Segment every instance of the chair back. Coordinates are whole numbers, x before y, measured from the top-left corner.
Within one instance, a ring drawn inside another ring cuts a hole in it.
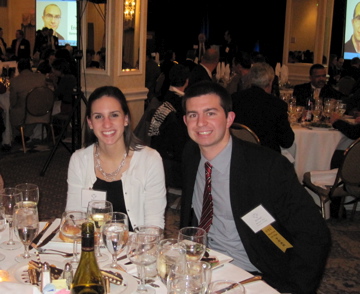
[[[350,76],[345,76],[341,78],[340,79],[338,82],[338,88],[340,92],[347,96],[350,95],[352,89],[356,81],[355,80],[355,79]]]
[[[26,98],[26,107],[25,124],[50,123],[51,119],[52,111],[55,100],[55,96],[53,91],[47,87],[36,87],[29,92]]]
[[[339,175],[340,179],[344,182],[346,190],[350,189],[354,192],[360,197],[360,138],[359,138],[351,144],[346,150],[344,154],[344,159],[341,166],[339,170]]]
[[[233,123],[230,128],[231,133],[238,138],[243,140],[251,142],[256,144],[260,144],[260,140],[256,134],[248,127],[242,124],[238,123]]]

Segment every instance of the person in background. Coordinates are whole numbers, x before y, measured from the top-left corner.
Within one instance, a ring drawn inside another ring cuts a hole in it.
[[[335,54],[330,54],[329,61],[328,73],[329,77],[328,84],[334,86],[336,86],[341,76],[341,73],[338,68],[338,56]]]
[[[164,55],[164,57],[160,64],[161,75],[163,75],[163,78],[159,93],[158,92],[157,96],[161,102],[162,101],[165,94],[168,90],[170,85],[169,73],[174,64],[177,64],[175,51],[171,50],[167,50]]]
[[[353,17],[351,21],[353,29],[353,33],[350,39],[345,43],[344,48],[344,52],[360,53],[360,2],[358,2],[355,6],[353,14]]]
[[[6,58],[6,51],[7,45],[3,38],[3,30],[0,26],[0,61],[4,61],[8,60]]]
[[[246,77],[250,70],[252,63],[251,55],[249,53],[242,51],[241,51],[237,53],[233,59],[233,62],[232,69],[235,74],[232,78],[230,82],[227,86],[227,90],[228,90],[230,94],[241,91],[241,90],[245,89],[247,82],[245,82]]]
[[[310,82],[297,85],[294,86],[293,96],[296,98],[296,104],[300,106],[305,106],[307,98],[313,96],[314,99],[323,98],[332,98],[338,100],[345,98],[343,94],[335,89],[330,85],[326,83],[326,70],[324,66],[320,64],[314,64],[310,67],[309,74],[310,78]]]
[[[133,135],[131,124],[131,115],[124,95],[119,88],[111,86],[106,86],[95,89],[89,97],[86,112],[86,137],[84,147],[71,155],[68,172],[68,186],[66,210],[86,210],[87,203],[82,206],[82,194],[84,189],[91,189],[92,194],[98,191],[106,191],[106,200],[112,202],[114,210],[128,214],[130,230],[139,225],[154,225],[164,228],[164,214],[167,200],[166,195],[164,171],[161,157],[157,151],[149,147],[143,146],[139,140]]]
[[[46,86],[45,75],[40,73],[36,73],[32,72],[31,67],[30,59],[20,59],[18,63],[18,69],[19,75],[11,79],[10,88],[10,122],[12,126],[12,133],[16,142],[21,143],[21,139],[20,135],[19,126],[24,122],[26,109],[26,98],[29,91],[36,87]],[[25,140],[29,140],[35,126],[30,125],[25,128]]]
[[[359,81],[360,83],[360,59],[359,57],[355,57],[351,59],[349,67],[344,69],[341,73],[341,77],[349,76],[353,78],[355,81]],[[354,86],[351,92],[352,94],[354,91],[353,92]]]
[[[184,121],[191,139],[185,147],[183,158],[183,187],[181,201],[180,228],[188,226],[199,226],[208,229],[208,247],[234,258],[232,263],[253,274],[260,274],[267,283],[282,293],[299,293],[306,294],[315,293],[322,277],[331,244],[330,233],[325,222],[312,198],[299,182],[292,164],[282,155],[270,149],[231,136],[229,129],[236,115],[231,110],[231,97],[224,87],[216,83],[205,81],[186,88],[183,100],[183,106],[185,110]],[[202,217],[203,197],[208,195],[205,191],[205,165],[211,170],[211,183],[206,192],[211,191],[213,215],[209,223],[211,227],[201,225],[208,219]],[[256,217],[259,222],[271,219],[255,229],[245,216],[250,214],[250,218]],[[271,233],[276,233],[281,242],[271,238]]]
[[[24,32],[21,30],[17,30],[16,33],[16,39],[13,40],[11,46],[12,51],[13,51],[17,61],[24,58],[25,59],[30,59],[30,42],[26,39],[24,37]]]
[[[147,96],[147,104],[149,104],[150,103],[152,98],[155,97],[155,92],[156,82],[161,72],[160,68],[158,64],[154,59],[152,56],[150,51],[147,51],[146,58],[145,71],[146,69],[145,76],[145,87],[149,90]]]
[[[65,59],[61,58],[56,58],[51,65],[52,71],[48,76],[53,83],[52,88],[53,88],[56,99],[61,101],[61,113],[71,114],[72,109],[72,105],[74,89],[76,88],[77,84],[77,80],[75,76],[71,73],[70,66],[69,62]]]
[[[235,55],[237,52],[237,46],[233,39],[232,33],[231,30],[226,30],[224,34],[224,43],[221,47],[220,56],[220,61],[226,62],[224,63],[230,65],[230,69],[233,65],[233,59]]]
[[[175,64],[170,71],[169,75],[170,79],[170,87],[164,98],[164,102],[154,111],[150,121],[148,132],[148,134],[151,138],[151,142],[150,146],[158,151],[162,157],[165,171],[166,183],[166,187],[181,188],[181,159],[184,146],[189,138],[183,119],[183,111],[181,101],[184,91],[188,84],[189,72],[188,68],[180,64]]]
[[[196,52],[197,62],[200,63],[204,54],[205,54],[206,50],[210,48],[210,46],[204,33],[199,33],[198,38],[198,43],[192,47],[196,50]]]
[[[232,94],[233,110],[236,116],[234,121],[245,125],[251,129],[259,137],[261,145],[266,146],[280,153],[282,148],[288,148],[292,146],[295,137],[288,119],[287,106],[286,102],[271,94],[273,80],[275,75],[272,67],[266,63],[255,63],[251,68],[247,76],[252,87]]]
[[[44,9],[42,18],[44,23],[44,26],[50,29],[53,29],[53,35],[57,37],[59,41],[60,40],[64,40],[64,38],[57,30],[59,26],[61,18],[61,10],[58,5],[54,4],[48,4]]]
[[[194,50],[188,50],[186,54],[186,59],[181,63],[189,69],[189,72],[191,72],[193,68],[197,65],[195,62],[196,55],[196,51]]]
[[[207,80],[211,81],[213,78],[213,73],[216,68],[219,61],[219,54],[218,50],[211,48],[206,50],[200,63],[194,67],[190,74],[189,81],[189,86],[195,83],[203,80]]]

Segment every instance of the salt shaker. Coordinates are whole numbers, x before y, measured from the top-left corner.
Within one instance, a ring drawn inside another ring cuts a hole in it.
[[[69,291],[73,278],[73,274],[72,265],[70,263],[66,263],[64,268],[63,275],[63,279],[67,280],[66,281],[66,283]]]
[[[43,291],[46,285],[51,283],[50,267],[48,263],[46,262],[45,261],[42,267],[41,278],[41,290]]]

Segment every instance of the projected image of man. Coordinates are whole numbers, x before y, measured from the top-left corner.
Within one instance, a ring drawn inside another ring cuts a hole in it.
[[[344,52],[351,52],[355,53],[360,52],[360,2],[358,2],[355,7],[352,20],[353,32],[353,33],[350,39],[345,43]]]
[[[42,18],[44,22],[44,26],[50,28],[48,29],[53,29],[53,35],[57,37],[60,40],[64,40],[64,37],[57,32],[58,27],[60,23],[61,17],[61,11],[59,7],[55,4],[48,4],[44,9],[43,15]]]

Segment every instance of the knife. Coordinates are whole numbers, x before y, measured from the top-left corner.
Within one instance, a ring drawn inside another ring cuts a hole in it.
[[[29,245],[29,250],[30,250],[34,247],[33,244],[35,244],[35,245],[39,242],[41,238],[47,230],[51,225],[55,219],[56,218],[53,218],[49,220],[45,225],[38,235],[33,239],[32,244]]]
[[[52,232],[38,245],[35,247],[41,247],[45,245],[52,240],[53,237],[58,233],[60,229],[60,225]]]
[[[212,293],[219,294],[224,293],[233,289],[239,286],[238,285],[238,284],[242,284],[243,285],[252,282],[260,280],[262,280],[262,276],[261,276],[257,275],[259,276],[254,276],[250,278],[240,281],[237,283],[230,284],[230,285],[222,289],[217,290]]]

